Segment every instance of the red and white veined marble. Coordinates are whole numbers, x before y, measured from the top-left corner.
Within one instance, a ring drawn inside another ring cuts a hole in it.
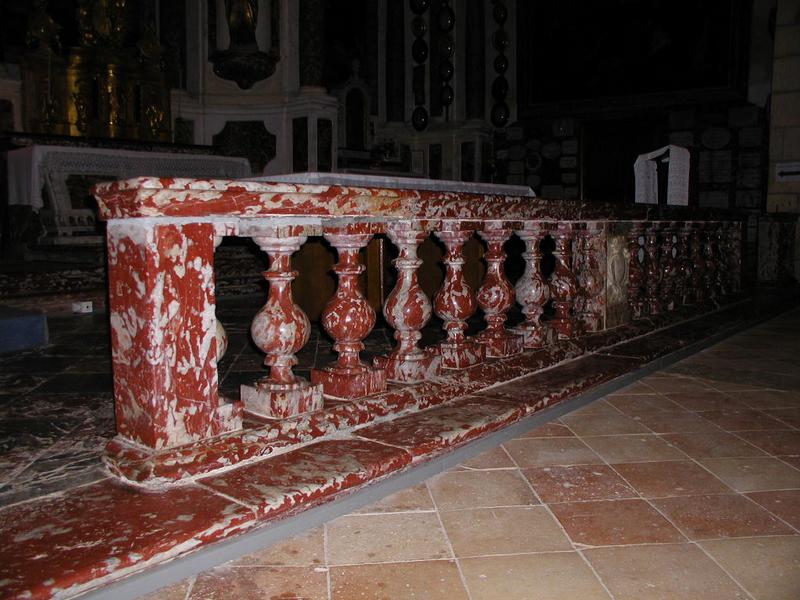
[[[254,318],[251,327],[251,335],[256,344],[266,355],[264,364],[269,367],[269,375],[259,380],[252,386],[242,385],[242,399],[247,410],[271,418],[282,418],[322,408],[322,391],[320,386],[312,385],[295,375],[292,370],[297,361],[295,354],[308,342],[310,331],[310,322],[303,310],[293,301],[291,283],[298,273],[291,268],[291,256],[305,241],[305,236],[285,235],[277,229],[260,232],[254,239],[261,249],[269,255],[270,267],[263,275],[269,283],[268,300]]]
[[[333,348],[339,355],[337,361],[324,369],[311,369],[311,383],[322,385],[325,395],[342,398],[357,398],[382,391],[386,385],[385,371],[365,364],[358,355],[364,348],[363,340],[375,326],[376,314],[360,290],[358,277],[366,268],[359,263],[359,250],[367,245],[372,235],[341,232],[329,232],[324,236],[338,252],[339,260],[333,270],[339,278],[336,292],[324,308],[322,316],[323,327],[335,341]]]
[[[662,273],[659,261],[660,256],[659,249],[659,237],[660,223],[651,223],[647,229],[645,235],[645,252],[647,257],[645,267],[646,304],[648,309],[648,315],[653,316],[661,314],[663,307],[662,300],[659,294],[659,290],[662,283]]]
[[[447,253],[443,260],[446,266],[445,278],[442,286],[434,297],[434,306],[436,314],[444,321],[444,328],[448,339],[438,345],[443,368],[460,369],[482,362],[485,358],[485,346],[465,337],[467,326],[466,320],[476,312],[477,304],[474,293],[463,275],[463,245],[472,235],[472,231],[464,229],[459,224],[449,223],[440,231],[436,232],[437,237],[446,245]]]
[[[573,304],[577,291],[576,279],[571,267],[572,263],[572,253],[573,225],[565,222],[550,232],[555,241],[555,248],[553,254],[555,261],[554,271],[550,278],[550,294],[555,312],[555,317],[550,321],[550,325],[560,338],[570,338],[574,336]]]
[[[398,342],[391,354],[385,357],[376,357],[374,366],[385,370],[387,380],[402,383],[415,383],[437,376],[440,366],[440,358],[429,351],[424,351],[417,345],[421,335],[420,331],[430,319],[432,312],[432,305],[418,283],[417,271],[422,262],[417,256],[418,245],[429,235],[417,223],[401,222],[387,226],[387,232],[391,240],[399,248],[399,257],[393,261],[398,271],[396,284],[384,303],[383,313],[387,322],[395,331],[394,337]]]
[[[133,220],[126,222],[113,221],[107,228],[109,279],[109,300],[117,430],[119,434],[146,447],[157,449],[185,444],[215,436],[241,427],[241,405],[230,406],[219,396],[216,364],[218,355],[213,269],[214,230],[212,224],[158,224]]]
[[[605,298],[602,293],[605,289],[606,247],[607,240],[604,224],[594,222],[585,224],[577,233],[577,241],[576,248],[580,259],[575,261],[578,266],[576,277],[578,292],[579,306],[576,300],[576,319],[580,324],[582,330],[592,332],[602,330],[605,308]]]
[[[477,341],[486,346],[487,357],[501,357],[513,355],[523,351],[523,336],[505,329],[506,314],[513,304],[515,297],[514,289],[506,277],[503,266],[506,256],[503,245],[513,231],[490,223],[478,234],[487,242],[488,250],[485,256],[487,267],[485,277],[477,295],[478,304],[484,312],[487,328],[477,336]]]
[[[550,297],[549,285],[543,276],[541,270],[541,262],[542,256],[540,249],[544,231],[540,224],[529,224],[525,228],[516,231],[517,236],[525,243],[525,250],[522,255],[525,261],[525,269],[515,288],[516,298],[520,305],[526,321],[516,327],[516,331],[522,334],[524,348],[539,348],[547,342],[547,329],[540,321],[546,303]]]

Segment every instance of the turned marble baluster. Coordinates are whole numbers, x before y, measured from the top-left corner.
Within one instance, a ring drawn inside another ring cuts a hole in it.
[[[523,337],[508,330],[505,326],[508,310],[513,306],[515,297],[514,289],[506,277],[503,266],[506,255],[502,245],[512,235],[512,230],[495,224],[488,224],[485,229],[479,232],[480,237],[487,243],[488,250],[485,256],[487,267],[485,277],[477,295],[478,304],[484,312],[487,328],[477,336],[477,341],[484,345],[487,357],[502,357],[514,355],[523,351]]]
[[[644,291],[643,287],[645,274],[643,263],[646,259],[646,255],[643,250],[639,240],[644,236],[645,228],[645,222],[633,222],[628,237],[629,265],[628,298],[628,303],[631,313],[631,319],[638,319],[643,316],[644,306]]]
[[[440,359],[432,352],[422,350],[417,344],[421,336],[420,331],[430,319],[432,312],[432,305],[418,283],[417,271],[422,262],[417,256],[417,248],[428,235],[417,223],[399,222],[387,226],[387,234],[399,250],[399,256],[393,262],[398,271],[397,282],[385,302],[383,312],[387,322],[395,331],[394,336],[398,343],[388,356],[374,358],[375,366],[385,370],[387,380],[404,383],[414,383],[424,381],[436,376],[440,368]]]
[[[255,382],[253,386],[241,385],[241,397],[248,411],[270,418],[283,418],[322,408],[322,388],[295,376],[291,368],[298,363],[295,354],[308,342],[310,331],[309,319],[301,308],[293,301],[291,283],[298,274],[291,267],[291,255],[299,249],[306,239],[304,235],[283,235],[275,230],[268,233],[260,232],[252,238],[268,256],[270,261],[269,269],[263,274],[269,285],[267,302],[254,318],[251,327],[251,334],[255,344],[267,355],[263,363],[269,367],[269,375]]]
[[[573,337],[574,329],[572,310],[577,288],[575,277],[571,268],[572,260],[572,242],[573,236],[572,225],[567,223],[561,223],[551,233],[555,243],[553,254],[555,261],[555,266],[549,282],[550,294],[555,312],[555,317],[550,321],[550,325],[560,338],[567,339]]]
[[[662,225],[661,232],[660,257],[661,283],[659,291],[662,305],[662,309],[669,311],[674,310],[678,304],[675,299],[676,295],[676,276],[677,272],[676,261],[673,252],[675,245],[674,238],[676,230],[674,223],[667,222]]]
[[[662,303],[659,294],[659,290],[662,274],[659,262],[659,252],[658,237],[659,223],[651,223],[650,227],[647,228],[645,236],[645,251],[647,256],[647,260],[645,268],[646,306],[650,315],[657,315],[661,313],[663,309]]]
[[[691,293],[695,303],[703,303],[707,298],[707,294],[704,285],[704,274],[706,267],[706,262],[704,259],[704,251],[702,230],[703,224],[695,222],[691,224],[691,256],[692,266]]]
[[[339,278],[336,292],[323,309],[321,321],[325,330],[334,340],[333,348],[338,354],[337,361],[322,369],[311,369],[311,383],[321,385],[326,395],[342,398],[357,398],[383,391],[386,385],[385,372],[364,363],[358,354],[364,349],[363,339],[367,337],[375,324],[376,318],[375,312],[360,290],[358,276],[366,269],[359,261],[359,250],[367,245],[372,237],[371,233],[349,233],[345,231],[327,231],[324,236],[337,251],[339,259],[333,270]]]
[[[447,253],[443,260],[446,267],[445,278],[443,284],[434,297],[434,311],[444,322],[444,329],[447,335],[447,340],[438,345],[437,349],[441,357],[441,365],[445,368],[455,369],[467,367],[482,362],[485,357],[485,347],[474,340],[466,338],[465,333],[467,326],[466,320],[476,312],[477,304],[474,292],[466,281],[463,271],[463,245],[472,235],[472,231],[463,229],[456,223],[446,223],[436,235],[446,245]]]
[[[718,297],[723,297],[729,295],[728,278],[729,259],[728,257],[729,247],[727,238],[725,234],[725,223],[721,222],[714,225],[713,234],[715,262],[716,268],[714,286],[717,292]]]
[[[701,232],[703,243],[703,257],[704,261],[703,280],[704,291],[709,301],[716,302],[718,295],[718,290],[716,286],[716,277],[717,269],[716,254],[714,249],[715,239],[715,225],[711,223],[706,223],[701,226]]]
[[[691,224],[684,222],[679,222],[676,228],[676,243],[675,247],[676,251],[675,258],[676,263],[675,290],[676,305],[682,305],[689,304],[688,293],[691,287],[690,283],[691,279],[692,265],[690,257],[690,246]]]
[[[537,223],[526,223],[523,228],[514,232],[525,244],[526,249],[522,255],[525,260],[525,270],[514,288],[517,301],[521,306],[526,320],[513,330],[522,335],[524,348],[540,348],[547,342],[547,329],[540,321],[546,303],[550,297],[550,290],[547,282],[541,272],[541,257],[540,246],[543,235],[543,227]]]
[[[600,296],[605,284],[600,271],[600,263],[606,260],[604,229],[603,223],[591,222],[585,224],[577,233],[577,249],[580,259],[576,274],[580,304],[576,306],[576,319],[580,324],[583,331],[595,332],[602,328],[603,312]]]
[[[741,290],[741,269],[742,271],[741,256],[742,248],[741,231],[742,223],[737,221],[733,221],[728,224],[728,231],[729,249],[728,253],[729,265],[729,289],[732,294],[738,294]]]

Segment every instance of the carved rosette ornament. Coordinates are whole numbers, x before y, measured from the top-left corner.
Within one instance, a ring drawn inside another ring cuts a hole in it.
[[[399,256],[393,262],[398,271],[397,282],[385,302],[383,312],[387,322],[395,331],[394,336],[398,343],[389,356],[374,358],[374,366],[385,370],[387,381],[406,383],[415,383],[427,380],[437,375],[440,367],[440,359],[431,352],[424,351],[417,345],[421,335],[420,331],[430,319],[432,312],[432,305],[418,283],[417,271],[422,262],[417,256],[417,248],[428,235],[417,223],[401,222],[387,226],[387,234],[391,240],[399,249]]]
[[[458,224],[445,224],[436,235],[446,245],[447,253],[443,260],[446,267],[445,279],[442,286],[434,297],[434,308],[436,313],[444,322],[444,329],[447,335],[447,340],[438,345],[442,367],[454,369],[463,368],[482,362],[485,357],[485,346],[465,337],[467,326],[466,320],[475,313],[477,306],[476,298],[463,273],[463,245],[473,235],[470,230],[461,229]]]
[[[645,274],[643,264],[646,259],[646,254],[643,250],[640,241],[644,236],[645,228],[645,222],[634,222],[630,230],[628,238],[629,260],[628,301],[632,319],[638,319],[643,316],[644,308],[644,291],[643,287]]]
[[[503,266],[506,256],[503,245],[513,232],[509,229],[488,225],[486,229],[479,232],[480,237],[487,243],[488,251],[485,256],[487,267],[483,283],[478,292],[477,297],[478,304],[484,312],[487,328],[477,336],[477,340],[486,347],[486,357],[502,357],[514,355],[523,351],[523,340],[522,336],[505,329],[506,314],[513,305],[515,297],[514,289],[506,277]]]
[[[339,260],[333,269],[338,277],[338,286],[335,294],[326,305],[322,314],[322,324],[325,330],[335,341],[333,348],[338,354],[338,360],[324,369],[311,369],[311,383],[322,385],[325,395],[343,398],[358,398],[385,390],[385,372],[370,366],[361,361],[359,354],[364,348],[363,340],[375,326],[376,314],[360,290],[358,277],[366,268],[359,263],[359,250],[367,245],[373,234],[329,233],[324,236],[338,252]]]
[[[572,310],[577,291],[575,275],[570,267],[572,261],[572,247],[573,233],[571,224],[560,224],[551,234],[555,241],[555,247],[553,254],[555,261],[555,267],[550,279],[550,293],[556,317],[550,321],[550,325],[561,339],[570,339],[575,334]]]
[[[663,307],[659,293],[662,277],[662,272],[659,265],[659,252],[658,237],[659,223],[653,223],[646,229],[645,240],[645,252],[647,256],[645,268],[645,282],[646,294],[645,301],[650,315],[657,315],[661,314]]]
[[[298,274],[291,269],[291,255],[299,249],[306,239],[304,235],[289,235],[282,238],[276,230],[273,235],[257,235],[252,238],[270,258],[270,267],[263,275],[269,283],[268,301],[254,318],[251,327],[251,334],[256,346],[266,354],[264,364],[270,368],[269,375],[255,382],[253,386],[241,385],[241,394],[246,410],[269,418],[284,418],[322,408],[322,386],[312,385],[293,374],[292,367],[298,363],[295,354],[308,342],[310,331],[310,322],[303,310],[293,301],[291,283]]]
[[[522,335],[524,348],[539,348],[547,343],[547,328],[541,324],[540,319],[544,310],[544,306],[550,297],[550,287],[541,272],[541,261],[542,255],[539,248],[543,237],[543,230],[540,224],[527,223],[523,229],[515,231],[517,235],[525,244],[526,249],[522,255],[525,261],[525,269],[515,288],[517,302],[521,305],[526,320],[515,328],[516,332]]]

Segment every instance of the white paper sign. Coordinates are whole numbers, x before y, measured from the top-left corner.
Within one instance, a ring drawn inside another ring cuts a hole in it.
[[[669,145],[657,150],[638,156],[634,164],[635,184],[635,203],[658,204],[658,168],[657,161],[668,163],[667,186],[667,205],[688,205],[688,191],[690,156],[689,151],[685,148],[673,145]]]

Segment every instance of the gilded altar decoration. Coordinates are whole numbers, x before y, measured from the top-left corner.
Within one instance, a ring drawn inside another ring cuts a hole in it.
[[[227,49],[218,50],[210,56],[215,74],[223,79],[235,81],[241,89],[250,89],[256,82],[266,79],[274,73],[279,56],[278,40],[276,23],[270,23],[273,32],[271,48],[268,52],[260,51],[256,36],[256,30],[259,17],[258,0],[225,0],[225,21],[228,28],[230,43]],[[273,10],[269,18],[277,22],[277,10]]]
[[[22,59],[23,89],[28,107],[23,116],[25,130],[37,133],[161,141],[170,140],[169,93],[165,80],[162,62],[162,50],[153,23],[142,23],[135,5],[128,0],[78,0],[73,21],[68,28],[76,31],[75,45],[63,48],[58,37],[62,27],[47,12],[46,2],[38,1],[29,20],[26,39],[32,50]]]

